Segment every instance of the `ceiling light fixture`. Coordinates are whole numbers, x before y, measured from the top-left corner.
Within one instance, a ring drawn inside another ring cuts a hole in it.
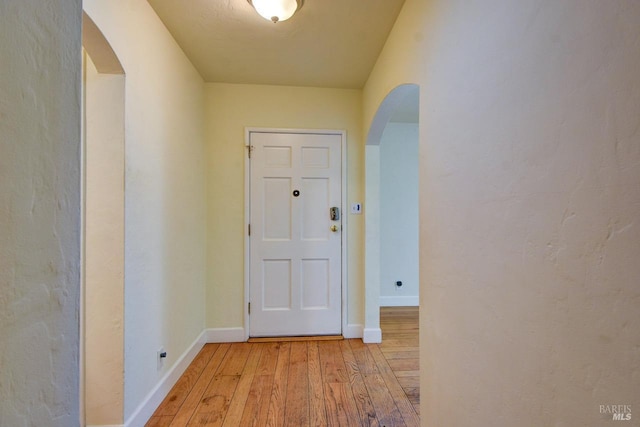
[[[292,16],[303,6],[304,0],[247,0],[262,17],[275,23],[289,19]]]

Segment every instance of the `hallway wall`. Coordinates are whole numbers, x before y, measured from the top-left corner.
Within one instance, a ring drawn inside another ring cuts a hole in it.
[[[80,162],[81,1],[77,0],[51,0],[45,7],[39,0],[1,1],[0,6],[0,167],[0,426],[35,425],[57,427],[77,426],[79,422],[79,343],[78,332],[80,277]]]
[[[418,123],[399,123],[389,122],[385,128],[380,143],[380,306],[407,306],[418,305],[419,287],[419,251],[418,166]],[[402,281],[402,287],[396,287],[396,281]]]
[[[385,95],[400,83],[420,84],[420,191],[421,409],[423,425],[468,427],[525,425],[601,427],[605,420],[598,407],[615,403],[640,407],[640,354],[637,350],[640,327],[640,262],[640,86],[637,79],[640,66],[640,3],[634,0],[604,2],[599,0],[523,1],[407,0],[364,91],[365,132]]]
[[[85,0],[84,9],[104,34],[118,57],[126,73],[125,106],[125,321],[124,329],[125,345],[124,420],[128,421],[165,374],[172,368],[203,330],[205,319],[205,232],[205,221],[204,104],[204,85],[202,79],[146,1],[106,0]],[[168,353],[162,368],[157,367],[157,352],[162,346]]]
[[[363,155],[361,127],[361,91],[354,90],[214,83],[206,83],[206,112],[208,151],[207,157],[209,214],[208,251],[207,328],[233,328],[244,327],[244,241],[246,231],[244,225],[244,203],[245,127],[336,129],[347,131],[347,159],[348,163],[347,198],[349,203],[363,201]],[[348,272],[349,324],[363,324],[363,215],[348,215]]]
[[[83,48],[83,100],[84,104],[83,155],[85,164],[84,179],[84,276],[83,300],[84,306],[84,399],[85,420],[88,425],[115,425],[123,423],[124,389],[124,305],[124,117],[125,77],[121,74],[108,74],[99,72],[88,53]],[[83,33],[83,47],[88,44]]]

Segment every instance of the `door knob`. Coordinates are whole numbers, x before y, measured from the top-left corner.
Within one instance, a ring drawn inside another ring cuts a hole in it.
[[[330,228],[332,232],[337,232],[339,228],[337,225],[332,225]]]

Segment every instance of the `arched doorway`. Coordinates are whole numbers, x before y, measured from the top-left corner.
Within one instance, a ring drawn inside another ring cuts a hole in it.
[[[385,292],[396,285],[396,291],[401,289],[394,281],[386,280],[382,283],[382,276],[388,277],[381,267],[383,261],[382,240],[393,232],[385,232],[384,227],[392,227],[388,220],[382,221],[390,216],[381,209],[381,204],[387,192],[381,180],[386,175],[383,171],[384,162],[381,156],[381,143],[385,137],[385,129],[389,137],[389,122],[411,123],[416,128],[404,134],[416,136],[412,143],[417,151],[417,145],[419,86],[414,84],[403,84],[392,90],[384,99],[374,117],[367,138],[365,149],[365,196],[367,203],[365,214],[365,323],[363,340],[370,343],[381,342],[380,314],[381,286],[385,286]],[[412,288],[416,291],[410,300],[417,304],[418,285],[417,280],[417,233],[417,180],[416,178],[415,201],[411,208],[416,210],[412,214],[415,219],[415,241],[411,241],[416,253],[412,255],[415,259],[415,273],[411,273]],[[405,227],[406,220],[403,224],[403,234],[411,233],[411,229]],[[416,164],[412,166],[417,174],[417,152],[415,154]],[[397,138],[397,134],[389,139]]]
[[[105,37],[87,14],[83,12],[83,74],[82,89],[83,97],[82,192],[83,202],[82,259],[83,271],[81,309],[81,425],[123,425],[124,405],[124,111],[125,77],[123,68]]]

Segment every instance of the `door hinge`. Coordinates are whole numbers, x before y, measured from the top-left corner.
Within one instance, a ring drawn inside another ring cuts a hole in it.
[[[248,313],[250,316],[251,312],[251,304],[249,301],[248,306]]]
[[[247,148],[248,158],[251,159],[252,155],[252,151],[254,150],[254,146],[252,145],[247,145],[246,148]]]
[[[250,237],[251,233],[251,227],[249,223],[248,225],[248,234]]]

